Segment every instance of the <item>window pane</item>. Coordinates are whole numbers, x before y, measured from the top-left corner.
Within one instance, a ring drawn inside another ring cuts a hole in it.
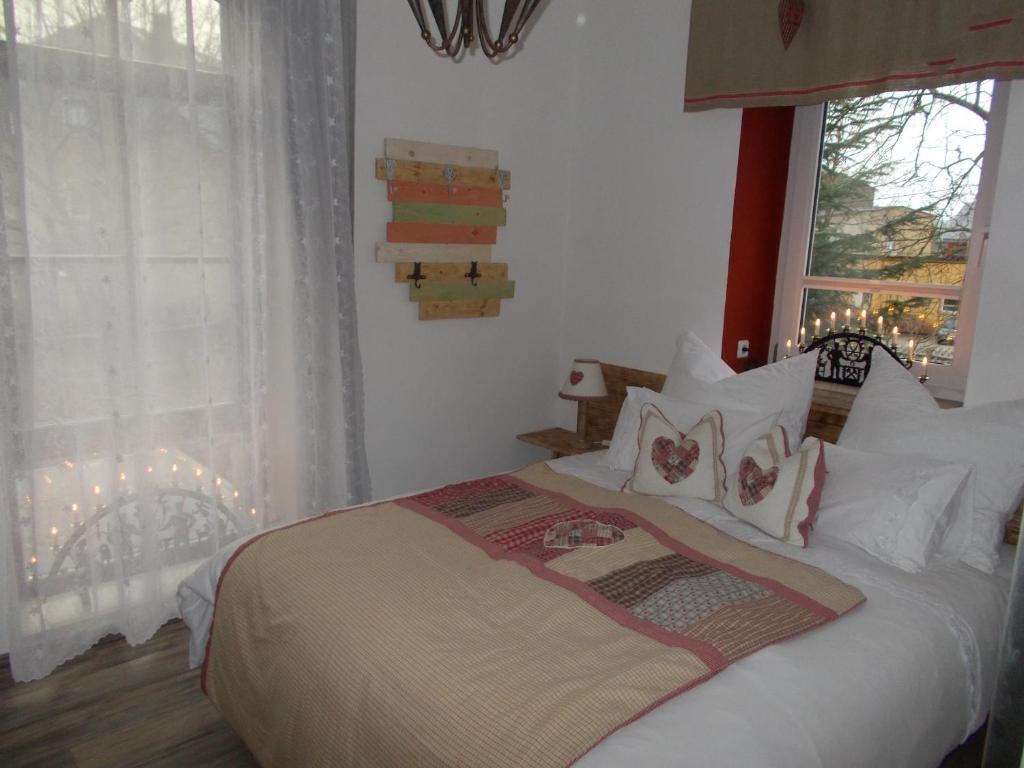
[[[808,274],[815,275],[955,285],[962,284],[966,268],[967,249],[983,157],[993,84],[992,80],[924,90],[893,92],[870,97],[837,100],[827,103],[814,232]]]
[[[847,308],[851,311],[851,324],[856,328],[861,326],[861,312],[866,312],[865,324],[872,334],[878,332],[878,318],[882,317],[883,336],[891,344],[893,327],[898,328],[899,333],[896,345],[902,354],[906,354],[913,340],[915,360],[927,355],[929,363],[948,364],[952,362],[958,323],[959,301],[888,294],[874,294],[813,289],[805,291],[804,309],[801,321],[809,342],[814,332],[816,319],[820,320],[821,334],[825,333],[830,324],[831,313],[836,312],[836,326],[844,326]]]
[[[106,14],[108,3],[99,3],[94,0],[15,0],[14,6],[18,43],[43,47],[107,55],[111,55],[114,49],[109,18]]]
[[[193,0],[191,21],[184,0],[136,0],[111,4],[108,0],[14,0],[19,42],[23,45],[108,56],[118,54],[122,59],[185,69],[194,58],[188,44],[188,27],[192,25],[195,65],[199,71],[221,72],[220,3],[216,0]],[[116,21],[112,20],[111,8],[116,9]]]

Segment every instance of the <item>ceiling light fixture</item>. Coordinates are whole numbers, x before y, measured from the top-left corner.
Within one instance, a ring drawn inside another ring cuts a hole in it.
[[[407,0],[421,31],[421,37],[431,49],[442,55],[457,57],[461,51],[469,48],[474,41],[478,42],[480,49],[488,58],[493,59],[508,55],[510,49],[519,42],[522,29],[542,0],[506,0],[497,37],[492,37],[485,9],[485,0],[457,0],[457,6],[451,25],[448,24],[445,0],[426,0],[441,37],[440,42],[435,42],[421,0]]]

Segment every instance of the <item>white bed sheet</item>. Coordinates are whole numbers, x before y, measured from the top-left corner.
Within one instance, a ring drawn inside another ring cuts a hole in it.
[[[663,766],[771,766],[788,767],[934,766],[984,721],[991,696],[1014,549],[1006,545],[996,574],[989,576],[958,563],[939,563],[920,574],[903,573],[846,544],[813,535],[808,550],[782,544],[710,503],[691,499],[665,499],[738,539],[816,566],[862,590],[868,601],[850,614],[814,632],[768,647],[738,662],[695,689],[674,698],[608,737],[577,763],[588,768]],[[240,541],[216,554],[180,585],[178,594],[182,615],[192,631],[190,663],[200,665],[211,623],[217,578]],[[620,488],[627,475],[601,466],[599,452],[547,462],[552,469],[609,488]]]

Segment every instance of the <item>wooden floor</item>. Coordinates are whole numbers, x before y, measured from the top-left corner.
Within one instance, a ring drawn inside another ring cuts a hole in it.
[[[102,643],[40,681],[13,684],[8,666],[0,665],[0,767],[9,768],[28,766],[55,768],[66,766],[117,768],[132,766],[230,766],[239,768],[258,765],[229,726],[224,723],[199,688],[198,671],[187,670],[187,627],[178,621],[163,627],[150,642],[132,649],[123,639]]]
[[[187,670],[187,628],[176,621],[163,627],[149,643],[133,648],[120,639],[102,643],[42,680],[14,685],[8,667],[0,663],[0,766],[7,768],[71,766],[113,768],[132,766],[157,766],[198,768],[208,766],[243,768],[258,765],[228,725],[224,723],[199,688],[198,671]],[[981,763],[983,735],[981,731],[944,761],[941,768],[977,768]]]

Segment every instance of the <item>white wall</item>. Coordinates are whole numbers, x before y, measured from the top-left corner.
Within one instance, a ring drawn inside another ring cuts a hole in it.
[[[627,12],[621,3],[612,0],[588,1],[581,53],[581,76],[571,179],[571,221],[560,357],[564,366],[575,356],[590,356],[623,365],[665,371],[672,359],[674,339],[683,329],[692,329],[714,349],[721,343],[725,291],[741,111],[737,110],[683,114],[683,95],[690,3],[677,0],[646,0],[642,13]],[[563,405],[559,419],[571,427],[574,410]]]
[[[541,458],[544,453],[514,440],[517,433],[549,426],[554,420],[558,378],[557,339],[560,327],[562,259],[566,244],[570,156],[576,147],[572,132],[574,83],[581,30],[576,23],[577,0],[558,0],[547,5],[517,56],[496,66],[479,55],[457,63],[437,57],[420,41],[414,20],[405,2],[371,0],[358,6],[355,159],[355,230],[357,306],[366,390],[367,445],[374,496],[378,498],[513,468]],[[382,154],[385,136],[497,149],[512,178],[508,226],[500,230],[494,258],[508,262],[517,297],[502,303],[500,318],[420,322],[405,285],[393,283],[393,267],[374,262],[374,243],[382,239],[391,213],[384,184],[373,177],[373,159]]]
[[[671,359],[674,337],[684,328],[692,328],[714,346],[720,343],[740,112],[682,113],[689,2],[648,0],[643,13],[625,13],[617,0],[559,0],[544,7],[519,56],[495,66],[479,59],[455,63],[437,58],[415,40],[416,29],[405,3],[364,2],[359,5],[356,129],[356,210],[357,298],[367,397],[367,447],[376,498],[505,469],[544,457],[544,452],[516,443],[514,434],[554,424],[574,425],[574,407],[554,397],[573,356],[593,356],[622,364],[664,370]],[[370,170],[386,136],[495,148],[512,175],[509,226],[500,233],[495,257],[508,262],[518,291],[497,319],[422,323],[387,267],[373,263],[373,243],[382,238],[390,212],[383,185]]]
[[[1024,187],[1024,81],[1015,81],[1012,85],[992,216],[990,235],[984,258],[980,300],[965,398],[967,405],[998,400],[1024,398],[1024,238],[1024,221],[1021,198]]]

